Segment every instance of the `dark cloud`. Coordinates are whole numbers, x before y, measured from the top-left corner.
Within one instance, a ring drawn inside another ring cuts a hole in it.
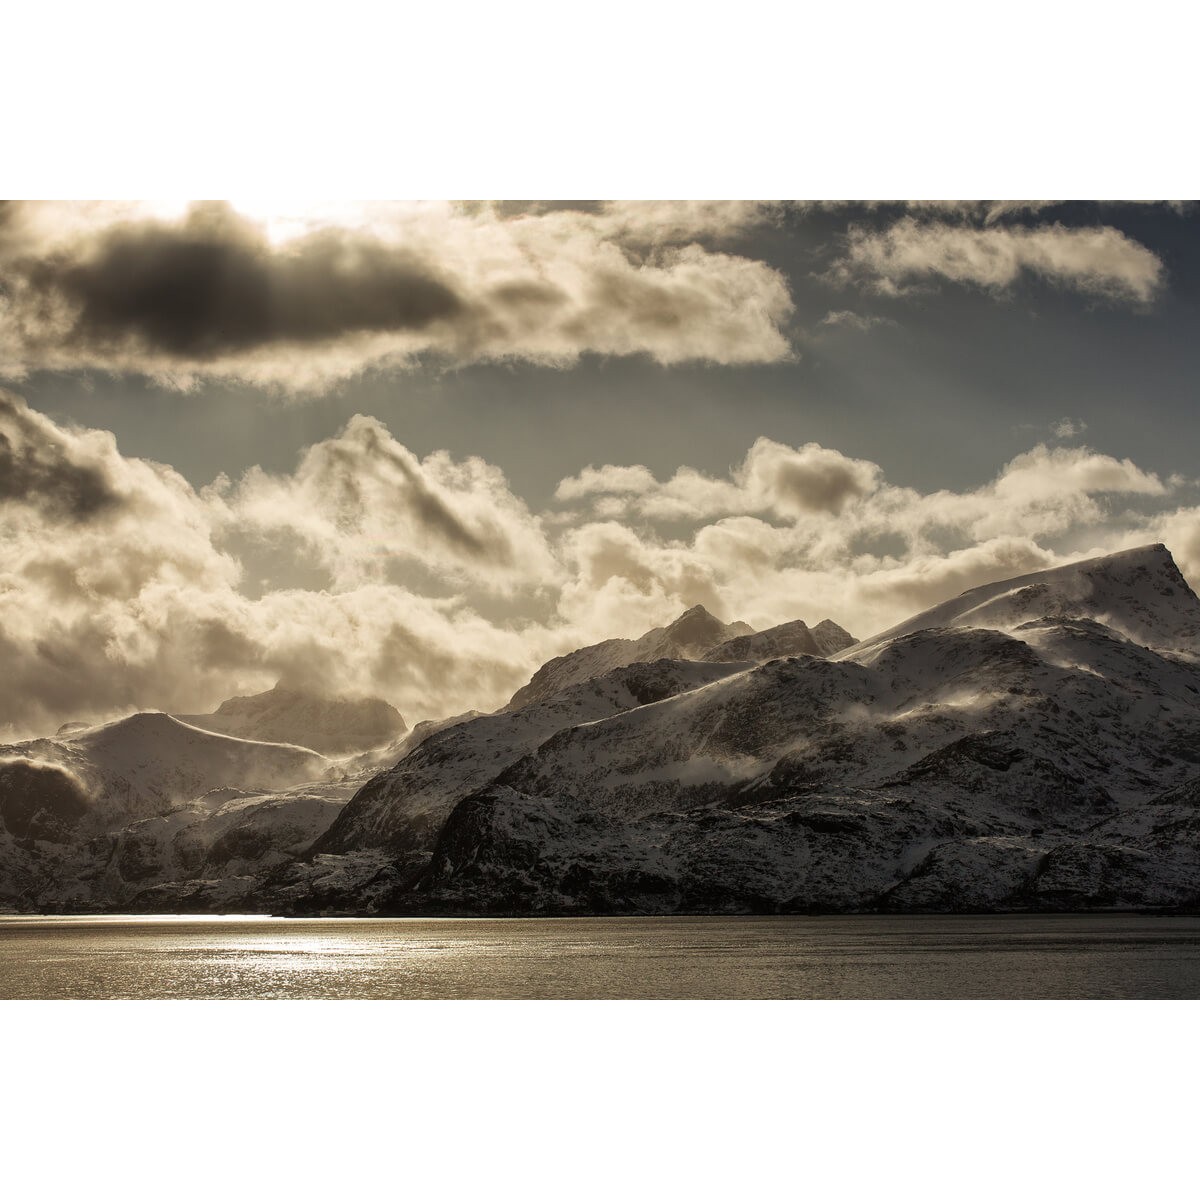
[[[462,301],[411,252],[362,233],[330,228],[293,241],[283,250],[273,249],[256,226],[221,206],[199,206],[179,225],[145,222],[116,225],[74,254],[63,253],[19,267],[39,296],[65,298],[74,315],[69,337],[96,346],[133,339],[147,349],[191,360],[209,360],[279,342],[321,342],[356,333],[419,329],[459,313]]]
[[[420,471],[397,443],[376,426],[363,424],[361,435],[365,452],[369,455],[377,455],[401,474],[407,485],[407,504],[421,525],[436,537],[467,557],[478,557],[507,562],[511,557],[511,547],[499,528],[489,529],[494,536],[487,540],[469,528],[432,489]]]
[[[460,363],[521,359],[562,367],[585,353],[650,356],[660,362],[773,362],[792,353],[782,326],[793,310],[785,278],[763,262],[707,251],[694,241],[742,220],[723,206],[599,209],[553,206],[515,212],[491,205],[376,205],[336,215],[254,220],[222,203],[195,204],[180,218],[164,218],[143,204],[18,204],[6,227],[0,222],[0,373],[18,379],[32,370],[136,372],[175,387],[190,387],[199,377],[231,378],[308,392],[376,365],[411,366],[426,352]]]
[[[43,418],[31,412],[21,399],[0,391],[0,503],[11,501],[34,504],[46,515],[74,521],[83,521],[119,506],[123,498],[101,462],[73,459],[70,444],[55,435],[58,431]]]
[[[775,486],[781,498],[785,498],[804,511],[838,513],[850,499],[860,497],[869,493],[871,481],[854,461],[783,461],[778,466]]]

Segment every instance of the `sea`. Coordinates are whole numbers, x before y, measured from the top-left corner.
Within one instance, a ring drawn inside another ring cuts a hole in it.
[[[0,999],[1190,999],[1200,997],[1200,916],[1071,915],[701,916],[676,917],[303,919],[232,916],[0,916]]]

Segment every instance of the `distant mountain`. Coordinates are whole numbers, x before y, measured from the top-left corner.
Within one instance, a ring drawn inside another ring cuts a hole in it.
[[[337,809],[362,782],[338,783],[338,772],[326,757],[299,746],[247,741],[195,728],[163,713],[140,713],[98,726],[73,729],[64,735],[0,747],[0,902],[74,912],[126,903],[147,885],[147,837],[203,824],[236,802],[243,808],[270,803],[276,808],[289,803],[288,790],[301,786],[324,797],[336,798],[336,805],[312,804],[307,824],[295,821],[296,808],[291,809],[292,836],[281,827],[280,835],[303,850],[333,820]],[[186,847],[186,839],[174,845],[169,839],[157,849],[158,872],[169,879],[206,864]],[[208,836],[215,841],[230,819],[208,825]],[[271,848],[259,838],[260,855]]]
[[[818,653],[824,656],[830,656],[857,643],[857,639],[831,620],[827,619],[812,628],[811,632],[818,649]]]
[[[76,730],[62,736],[0,748],[0,753],[55,762],[76,773],[103,809],[140,814],[190,800],[221,787],[272,789],[326,777],[332,765],[322,755],[300,746],[242,739],[199,729],[161,712],[142,712],[100,725]]]
[[[387,745],[405,733],[407,727],[399,712],[385,701],[375,698],[325,696],[278,685],[267,692],[227,699],[211,714],[180,716],[180,720],[199,728],[251,740],[287,743],[304,746],[326,755],[352,755]]]
[[[803,621],[798,620],[758,632],[737,636],[719,644],[700,656],[705,661],[736,661],[763,662],[775,658],[800,654],[824,657],[854,645],[856,641],[851,635],[828,619],[811,630]]]
[[[669,626],[652,629],[638,639],[611,639],[548,661],[535,673],[530,682],[514,694],[506,708],[509,712],[543,699],[571,685],[633,663],[662,660],[753,661],[778,654],[828,654],[852,644],[855,639],[828,620],[811,631],[801,620],[759,633],[743,622],[722,623],[700,605],[687,610]]]

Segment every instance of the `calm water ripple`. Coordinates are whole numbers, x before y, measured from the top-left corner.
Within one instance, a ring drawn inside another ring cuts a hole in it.
[[[1003,916],[698,917],[541,919],[320,919],[88,917],[0,917],[0,999],[69,998],[603,998],[864,998],[1200,998],[1200,918],[1121,915]]]

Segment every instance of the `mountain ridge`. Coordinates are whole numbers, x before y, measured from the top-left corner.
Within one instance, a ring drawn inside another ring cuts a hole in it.
[[[396,740],[408,730],[400,713],[384,700],[373,697],[329,696],[277,684],[266,692],[232,697],[223,701],[213,713],[181,715],[178,719],[197,728],[251,740],[300,745],[328,756],[346,756],[380,748]]]
[[[814,656],[815,631],[796,621],[761,632],[722,623],[700,606],[636,640],[600,643],[546,664],[537,695],[499,710],[425,724],[388,748],[398,761],[375,771],[371,754],[327,769],[320,778],[253,792],[210,770],[225,786],[156,810],[82,845],[69,830],[81,800],[66,773],[41,781],[34,766],[0,767],[0,805],[21,835],[0,831],[0,881],[19,878],[23,905],[134,906],[143,911],[263,911],[286,913],[588,913],[952,911],[1052,911],[1112,907],[1188,908],[1200,902],[1200,602],[1161,543],[985,584],[923,611],[879,635]],[[105,735],[83,729],[43,743],[91,788]],[[159,713],[124,726],[177,739],[207,736],[205,756],[227,749],[220,740]],[[663,649],[696,657],[663,657],[600,669],[610,657]],[[850,636],[827,620],[819,627],[829,647]],[[42,781],[54,793],[43,813],[34,801]],[[36,743],[0,751],[34,756]]]
[[[1156,904],[1200,895],[1200,846],[1178,854],[1152,821],[1129,847],[1096,842],[1096,831],[1122,831],[1132,812],[1175,812],[1156,797],[1179,794],[1200,776],[1200,672],[1188,651],[1200,604],[1163,547],[1152,545],[978,588],[829,658],[786,657],[736,670],[703,686],[560,730],[453,806],[425,863],[373,897],[379,911],[599,912],[936,910],[1089,907],[1144,885]],[[1103,890],[1088,892],[1086,880],[1103,880]],[[1072,862],[1074,893],[1062,874]]]
[[[853,644],[854,638],[828,619],[810,631],[803,621],[795,621],[760,632],[743,622],[722,623],[699,604],[685,611],[669,625],[652,629],[637,639],[611,639],[572,651],[544,663],[525,686],[515,693],[503,711],[513,711],[568,686],[636,662],[651,662],[663,659],[721,661],[753,660],[777,643],[781,653],[827,654],[834,645]]]

